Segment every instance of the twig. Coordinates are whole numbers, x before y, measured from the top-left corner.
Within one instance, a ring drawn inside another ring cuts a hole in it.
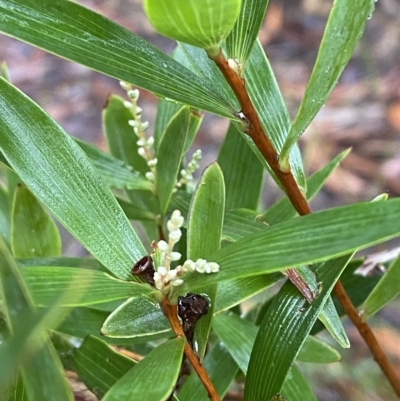
[[[377,340],[374,334],[368,324],[362,320],[358,312],[347,295],[341,282],[337,282],[334,288],[334,292],[347,315],[356,327],[371,351],[376,361],[381,368],[391,385],[397,396],[400,397],[400,383],[392,366]]]
[[[211,401],[220,401],[220,398],[213,384],[207,374],[204,368],[200,363],[198,359],[193,350],[187,341],[185,343],[184,351],[187,358],[197,374],[200,380],[204,386]],[[182,337],[186,338],[182,327],[178,318],[176,305],[170,305],[166,297],[162,302],[162,306],[165,314],[170,323],[173,330],[176,336]]]
[[[210,57],[215,63],[234,92],[241,106],[241,110],[248,122],[248,126],[246,133],[250,136],[281,183],[289,199],[299,215],[306,215],[311,213],[308,203],[301,192],[290,170],[288,171],[282,171],[279,164],[279,155],[264,131],[260,122],[256,111],[245,86],[245,82],[229,65],[222,51],[215,57]],[[396,394],[400,397],[400,382],[395,373],[390,363],[376,339],[370,327],[360,317],[339,280],[334,288],[334,293],[338,298],[343,308],[364,339],[372,354],[390,383]],[[302,279],[298,281],[299,278],[294,269],[289,269],[284,272],[307,300],[309,287]]]

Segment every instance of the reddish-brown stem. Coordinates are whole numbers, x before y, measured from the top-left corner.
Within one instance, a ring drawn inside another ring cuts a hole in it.
[[[368,324],[361,319],[360,315],[349,298],[341,282],[337,282],[334,288],[334,292],[341,304],[345,312],[356,327],[373,354],[374,358],[381,368],[391,385],[397,396],[400,397],[400,382],[391,364]]]
[[[184,351],[187,358],[197,374],[200,380],[204,386],[211,401],[220,401],[220,398],[217,392],[208,376],[206,371],[199,361],[193,350],[186,340]],[[163,300],[162,305],[165,314],[176,336],[185,337],[185,335],[177,314],[177,305],[170,305],[167,298]]]
[[[257,114],[245,86],[245,82],[229,65],[222,51],[215,57],[210,57],[215,63],[234,92],[241,106],[242,112],[248,123],[248,127],[246,133],[250,136],[281,183],[289,199],[299,215],[306,215],[311,213],[308,203],[301,192],[290,170],[288,171],[282,171],[279,164],[279,155],[273,146],[263,129]],[[358,330],[365,341],[371,352],[396,393],[400,398],[400,382],[395,373],[390,363],[375,337],[369,325],[362,320],[340,282],[334,286],[334,292],[338,298],[344,310]],[[307,300],[309,295],[309,288],[305,282],[300,278],[293,269],[288,269],[284,272]]]

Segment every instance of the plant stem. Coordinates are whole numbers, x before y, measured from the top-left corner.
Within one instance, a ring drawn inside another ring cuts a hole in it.
[[[220,401],[220,398],[213,384],[207,374],[204,368],[200,363],[198,359],[193,350],[186,340],[184,351],[187,358],[193,367],[198,376],[200,380],[204,386],[211,401]],[[166,297],[162,302],[162,306],[165,314],[170,323],[173,330],[176,336],[182,337],[186,337],[185,335],[177,314],[177,306],[169,304],[168,300]]]
[[[282,171],[279,164],[279,155],[264,131],[246,88],[245,82],[229,65],[222,51],[216,57],[210,57],[215,63],[234,92],[241,106],[241,110],[248,122],[248,126],[245,132],[250,136],[276,176],[281,183],[289,199],[299,215],[306,215],[311,213],[308,203],[301,192],[290,170],[286,171]],[[334,287],[334,292],[341,304],[344,310],[358,330],[365,341],[372,354],[390,383],[396,394],[400,397],[400,382],[387,358],[368,324],[363,321],[355,308],[339,280]],[[287,269],[285,273],[291,281],[308,301],[309,294],[308,291],[312,292],[306,283],[302,280],[294,269]]]

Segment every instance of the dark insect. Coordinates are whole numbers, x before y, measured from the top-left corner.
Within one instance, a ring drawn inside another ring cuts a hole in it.
[[[148,283],[153,286],[155,285],[154,278],[154,273],[155,273],[153,261],[152,257],[149,255],[147,255],[143,257],[137,262],[136,262],[131,271],[132,274],[140,277],[146,281]]]
[[[195,326],[198,320],[203,316],[207,314],[209,305],[207,298],[202,296],[198,294],[189,293],[184,297],[180,296],[178,299],[178,314],[181,319],[183,324],[182,326],[185,334],[190,344],[193,349],[193,345],[192,343],[194,334]]]

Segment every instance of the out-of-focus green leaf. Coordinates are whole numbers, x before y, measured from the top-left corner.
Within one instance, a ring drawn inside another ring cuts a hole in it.
[[[59,311],[56,299],[52,307],[43,313],[38,313],[34,308],[30,294],[21,274],[3,240],[0,237],[0,292],[2,296],[4,316],[10,333],[2,345],[0,352],[0,389],[6,389],[14,377],[19,366],[26,386],[26,391],[29,399],[36,400],[51,401],[50,395],[57,394],[59,401],[72,401],[73,397],[64,377],[61,364],[52,346],[49,342],[45,328],[49,327],[53,328],[61,321],[65,314]]]
[[[115,300],[144,296],[150,296],[156,290],[145,284],[119,280],[112,277],[106,273],[98,271],[79,268],[51,267],[27,267],[21,270],[31,292],[34,302],[36,306],[50,306],[52,302],[68,285],[72,281],[76,282],[73,289],[68,292],[63,298],[61,306],[83,306]]]
[[[227,117],[232,117],[231,108],[213,92],[212,82],[201,79],[168,56],[138,36],[98,14],[70,1],[58,0],[56,4],[51,0],[43,0],[39,3],[35,0],[9,0],[0,2],[0,30],[4,33],[60,56],[87,66],[95,70],[146,89],[162,97],[167,97],[183,103]]]
[[[226,40],[226,42],[228,57],[235,60],[239,65],[239,72],[244,70],[245,65],[250,55],[253,46],[257,38],[268,4],[268,0],[243,0],[240,14],[232,31]]]
[[[157,216],[151,212],[147,210],[144,210],[138,207],[138,206],[119,198],[116,198],[118,202],[125,214],[128,219],[133,220],[150,221],[154,222],[157,220]]]
[[[75,140],[91,161],[98,172],[110,187],[143,190],[152,190],[152,184],[146,179],[138,173],[133,171],[132,167],[125,164],[123,161],[119,160],[95,147],[81,140],[75,139]]]
[[[231,123],[220,150],[218,157],[218,161],[224,176],[226,191],[226,210],[230,210],[236,208],[246,208],[255,210],[257,209],[263,178],[263,166],[258,159],[254,157],[254,153],[247,144],[234,124]]]
[[[163,215],[166,211],[176,182],[179,169],[183,155],[183,151],[188,130],[190,113],[189,108],[185,107],[180,110],[170,121],[161,139],[158,150],[157,157],[157,171],[155,179],[156,190],[160,201],[160,208]]]
[[[281,161],[284,165],[285,160],[291,149],[308,126],[325,102],[338,80],[344,68],[353,54],[355,47],[363,32],[367,20],[371,15],[374,9],[375,0],[355,0],[350,2],[346,0],[335,0],[327,23],[316,61],[299,110],[281,152]]]
[[[164,132],[173,116],[183,107],[181,104],[167,100],[163,99],[159,99],[157,105],[157,111],[154,128],[154,148],[158,151],[158,146]]]
[[[37,266],[42,267],[46,266],[57,267],[74,267],[95,270],[107,271],[103,265],[95,259],[91,258],[85,258],[63,257],[48,257],[46,258],[31,258],[17,259],[17,263],[20,268]]]
[[[18,90],[0,78],[0,147],[13,168],[36,196],[73,235],[98,259],[110,270],[119,277],[125,279],[130,276],[130,269],[134,262],[147,253],[112,194],[77,144],[41,109]]]
[[[12,214],[12,226],[11,241],[14,257],[19,258],[60,256],[61,252],[61,238],[57,226],[36,198],[25,185],[19,185],[16,189],[14,199]]]
[[[1,62],[0,65],[0,76],[7,80],[8,81],[10,81],[8,72],[8,68],[6,62]]]
[[[213,262],[209,257],[220,248],[225,202],[225,190],[223,174],[217,163],[213,163],[205,169],[200,179],[195,192],[193,196],[188,216],[187,243],[187,257],[195,261],[200,258]],[[205,352],[212,319],[217,291],[217,285],[203,286],[197,289],[198,293],[204,293],[208,295],[211,303],[209,307],[208,314],[197,323],[194,336],[194,342],[198,344],[197,352],[201,360]]]
[[[21,373],[18,373],[17,377],[15,378],[14,383],[10,388],[5,390],[3,388],[3,394],[0,395],[2,401],[29,401],[25,386],[24,380],[23,379]]]
[[[228,35],[232,29],[240,12],[241,0],[221,0],[217,2],[212,0],[194,1],[189,1],[183,2],[179,0],[144,0],[144,8],[150,22],[157,31],[167,37],[204,49],[214,55],[219,54],[219,45]]]
[[[364,303],[362,307],[363,314],[362,318],[366,320],[373,315],[383,307],[396,296],[400,293],[400,255],[390,266],[389,268],[377,285],[372,291],[367,298]]]
[[[226,348],[222,343],[218,342],[208,354],[204,357],[203,365],[219,396],[223,398],[238,370],[237,365]],[[179,401],[209,401],[209,398],[204,387],[196,374],[192,373],[185,382],[179,392]]]
[[[336,350],[325,343],[312,336],[308,336],[302,346],[296,358],[299,361],[303,362],[316,363],[320,363],[324,364],[337,362],[340,361],[341,357],[339,353]]]
[[[172,393],[178,377],[181,366],[184,347],[186,339],[181,337],[177,337],[166,342],[156,348],[147,355],[144,359],[134,366],[120,379],[116,383],[106,394],[103,399],[105,401],[119,401],[122,399],[135,399],[143,401],[164,401]]]
[[[251,355],[247,376],[244,401],[267,401],[281,390],[287,375],[306,338],[330,294],[333,287],[350,258],[348,255],[321,264],[316,270],[317,281],[322,282],[321,291],[311,304],[307,305],[305,299],[291,282],[287,281],[274,299],[260,327]]]
[[[284,398],[291,401],[317,401],[317,399],[313,393],[308,383],[305,379],[296,365],[293,365],[287,375],[281,391]]]
[[[118,159],[123,161],[134,168],[134,170],[143,174],[149,170],[145,159],[138,154],[137,137],[133,130],[132,126],[129,125],[129,120],[133,119],[131,111],[124,106],[124,99],[115,95],[108,96],[109,97],[102,114],[103,131],[111,154]]]
[[[73,363],[80,378],[91,391],[99,398],[103,397],[108,390],[131,368],[135,365],[135,361],[120,354],[111,349],[105,342],[93,336],[88,336],[83,342],[81,346],[73,351]]]
[[[338,155],[322,168],[307,179],[307,200],[310,201],[318,192],[332,172],[338,167],[341,162],[349,153],[351,149],[347,149]],[[270,225],[273,225],[279,222],[291,219],[297,215],[297,212],[287,197],[285,196],[274,204],[260,217],[260,221],[266,222]]]
[[[120,337],[125,338],[138,337],[151,334],[164,333],[170,332],[170,327],[169,323],[161,309],[158,305],[144,298],[134,298],[127,301],[108,316],[101,329],[101,333],[108,337]]]
[[[301,217],[266,228],[264,232],[245,238],[223,248],[211,256],[212,260],[220,264],[220,273],[201,277],[191,274],[185,280],[189,289],[202,284],[209,284],[219,281],[263,274],[295,266],[310,264],[339,256],[359,248],[368,246],[398,236],[400,232],[400,227],[392,223],[400,217],[400,199],[394,199],[383,202],[363,203],[331,209]]]
[[[6,189],[0,183],[0,235],[3,239],[7,245],[10,245],[11,233],[11,210],[10,204],[9,195]]]

